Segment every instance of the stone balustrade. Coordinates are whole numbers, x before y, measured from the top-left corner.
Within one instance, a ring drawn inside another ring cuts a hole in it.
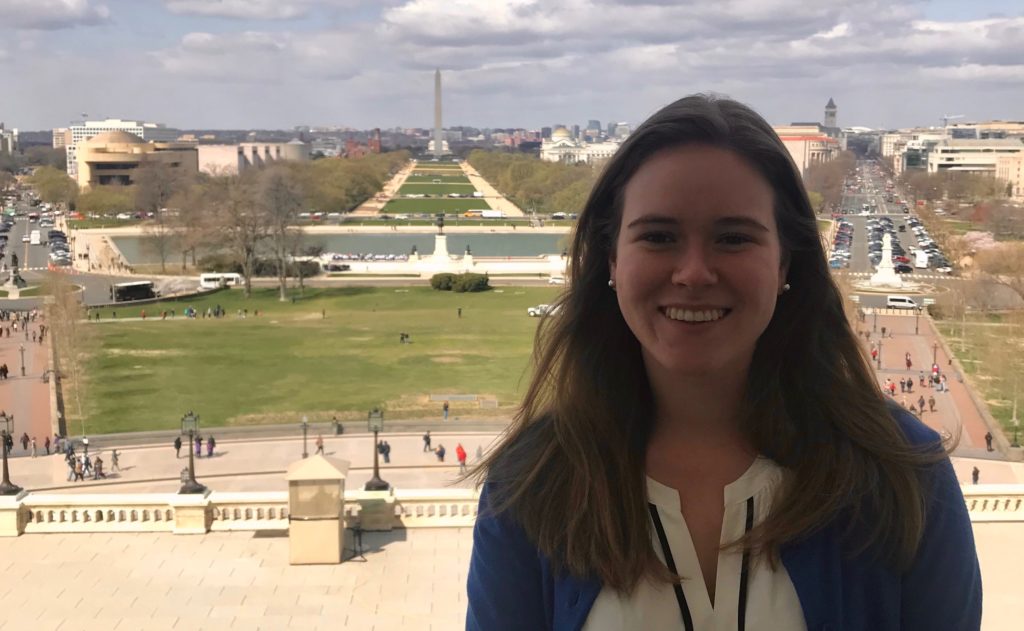
[[[171,532],[180,534],[225,531],[287,530],[290,524],[287,492],[254,492],[246,493],[212,492],[203,496],[185,496],[174,494],[25,494],[0,501],[0,536],[17,536],[23,533]],[[367,529],[472,527],[477,515],[478,491],[473,489],[411,489],[386,492],[348,491],[345,497],[344,515],[348,524],[358,520]],[[1024,485],[972,485],[962,487],[972,522],[1024,522]]]

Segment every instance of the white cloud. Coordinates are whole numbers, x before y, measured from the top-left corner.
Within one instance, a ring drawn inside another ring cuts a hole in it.
[[[103,23],[110,19],[110,11],[105,5],[93,3],[89,0],[4,0],[0,5],[0,26],[29,29],[54,30],[83,25],[93,25]]]
[[[314,8],[318,6],[329,8],[349,8],[369,0],[164,0],[167,9],[173,13],[179,14],[243,19],[272,20],[281,20],[304,17]]]

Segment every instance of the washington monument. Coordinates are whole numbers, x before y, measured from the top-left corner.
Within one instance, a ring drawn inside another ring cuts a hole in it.
[[[443,142],[442,139],[442,108],[441,85],[441,78],[440,69],[435,70],[435,91],[434,124],[434,156],[439,159],[442,155]]]

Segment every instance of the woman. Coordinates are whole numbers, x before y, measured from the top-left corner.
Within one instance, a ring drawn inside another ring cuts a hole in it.
[[[575,231],[568,284],[558,316],[544,319],[537,339],[535,374],[510,435],[475,472],[485,478],[469,575],[467,629],[635,630],[639,629],[977,629],[980,623],[981,582],[968,516],[955,477],[938,436],[896,405],[887,405],[847,321],[839,294],[829,274],[814,214],[787,150],[768,124],[749,108],[733,101],[694,95],[671,104],[652,116],[627,139],[596,183]]]

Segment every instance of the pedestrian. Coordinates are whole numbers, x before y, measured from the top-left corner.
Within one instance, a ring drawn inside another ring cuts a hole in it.
[[[761,628],[980,629],[981,577],[968,509],[938,434],[868,385],[878,378],[862,358],[826,259],[798,168],[772,127],[747,106],[717,95],[687,97],[664,108],[634,129],[597,176],[574,228],[574,242],[565,264],[574,279],[558,297],[565,317],[546,320],[535,343],[537,361],[515,419],[479,469],[482,485],[466,584],[466,631],[498,629],[657,628],[711,628],[722,613]],[[707,599],[717,580],[731,588],[716,591],[713,613]]]
[[[103,470],[103,462],[100,456],[98,454],[95,459],[94,466],[94,472],[93,479],[96,480],[100,478],[106,479],[106,475]]]
[[[216,443],[215,439],[212,435],[207,438],[207,456],[212,458]]]
[[[972,470],[972,482],[975,486],[979,483],[980,471],[978,467],[974,466]]]
[[[478,463],[482,461],[483,459],[483,451],[482,446],[478,444],[476,451],[476,458]]]
[[[87,456],[88,455],[89,447],[89,439],[87,436],[83,436],[82,445],[83,443],[83,454]]]
[[[457,309],[457,316],[460,320],[462,316],[462,308],[460,307],[458,308]]]
[[[382,446],[382,454],[384,458],[384,463],[389,465],[390,461],[390,455],[391,447],[389,443],[385,440]]]
[[[878,350],[872,344],[871,352],[871,356],[873,361],[877,361],[878,355]]]
[[[174,447],[176,451],[176,458],[180,458],[180,451],[182,444],[181,436],[177,436],[174,441]]]
[[[32,437],[30,442],[31,444],[31,455],[32,459],[37,457],[37,453],[36,438]]]
[[[449,403],[446,399],[443,404],[443,421],[447,421],[449,414]]]
[[[84,453],[82,457],[83,470],[83,474],[90,474],[93,470],[93,465],[91,457]]]
[[[50,451],[51,441],[49,435],[47,435],[45,439],[44,444],[45,451],[47,456],[50,455]]]
[[[431,437],[430,432],[428,429],[422,438],[424,443],[423,450],[425,452],[429,451],[433,451],[431,445]]]
[[[24,433],[20,440],[21,444],[22,442],[23,450],[27,451],[30,440],[28,434],[26,433],[28,432]]]
[[[907,370],[910,370],[912,367],[912,361],[911,356],[909,352],[908,351],[905,355],[905,362]]]
[[[931,395],[928,395],[928,409],[933,412],[935,411],[935,397]]]
[[[899,382],[900,386],[900,391],[905,393],[906,391],[906,381],[904,378],[900,378]]]
[[[917,401],[919,409],[922,414],[925,412],[925,400],[922,393],[922,395],[920,395],[918,401]],[[933,410],[934,412],[934,407]]]
[[[941,377],[941,391],[949,393],[949,390],[947,376],[948,375],[942,374]]]
[[[73,472],[74,470],[74,481],[84,481],[84,467],[82,459],[78,458],[75,458]]]
[[[438,449],[434,450],[439,462],[444,462],[444,459],[446,451],[443,445],[439,443]]]
[[[926,386],[925,377],[923,370],[922,369],[919,373],[920,387],[924,388]]]
[[[78,460],[74,458],[66,455],[65,460],[67,467],[68,465],[68,470],[67,481],[72,481],[75,477],[76,472],[76,468],[75,464]]]
[[[466,473],[466,463],[467,453],[461,443],[458,443],[456,449],[457,461],[458,459],[460,473]]]
[[[201,435],[196,435],[194,441],[195,439],[195,453],[196,457],[201,458],[202,452],[202,439]]]
[[[324,454],[324,443],[322,435],[318,435],[315,442],[316,448],[315,454]]]
[[[993,440],[993,435],[989,430],[984,436],[987,451],[990,452],[994,451],[993,444],[992,446]]]
[[[120,472],[119,461],[119,455],[116,449],[113,449],[111,453],[111,472],[115,471]]]

